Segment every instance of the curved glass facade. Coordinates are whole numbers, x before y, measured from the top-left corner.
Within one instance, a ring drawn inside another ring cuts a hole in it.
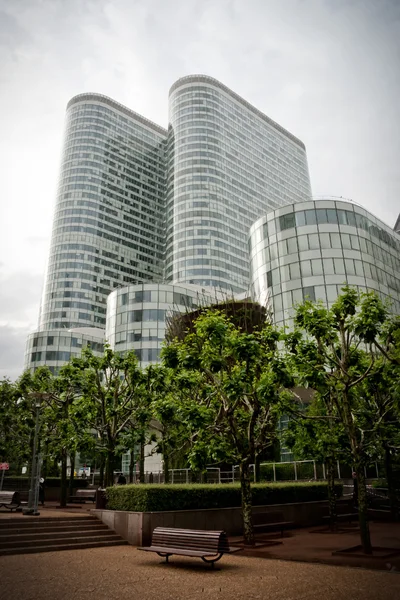
[[[164,248],[165,163],[164,152],[167,131],[109,98],[96,94],[83,94],[72,98],[67,107],[64,144],[48,265],[39,323],[39,330],[88,326],[105,327],[107,295],[116,287],[132,282],[161,279]]]
[[[218,81],[207,76],[188,76],[177,81],[170,90],[169,121],[167,159],[167,209],[166,280],[209,286],[240,292],[248,289],[249,275],[247,244],[248,231],[255,219],[269,210],[311,198],[311,192],[305,148],[303,143]]]
[[[227,295],[211,289],[203,289],[194,285],[154,284],[145,284],[141,285],[132,285],[115,290],[108,298],[107,307],[106,338],[112,349],[122,353],[133,348],[142,366],[159,361],[161,345],[165,337],[166,325],[166,319],[175,312],[184,313],[198,307],[223,300]]]
[[[35,332],[29,335],[26,346],[25,357],[25,369],[36,368],[47,365],[52,373],[57,375],[61,367],[72,358],[80,356],[82,348],[89,345],[96,356],[101,356],[104,349],[104,330],[92,328],[79,328],[75,330],[49,331]]]
[[[306,299],[321,300],[328,305],[335,301],[345,282],[362,290],[375,290],[384,299],[390,299],[394,313],[400,314],[400,237],[391,228],[359,206],[347,202],[327,200],[292,205],[276,210],[257,220],[251,228],[249,240],[252,297],[263,304],[270,303],[276,323],[289,325],[294,313],[294,306]]]

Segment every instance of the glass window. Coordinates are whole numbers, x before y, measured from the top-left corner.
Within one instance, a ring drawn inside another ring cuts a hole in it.
[[[269,247],[266,247],[264,250],[264,259],[266,263],[270,262],[270,254]]]
[[[351,235],[350,237],[351,241],[351,246],[353,250],[360,250],[359,238],[355,235]]]
[[[297,227],[298,226],[302,226],[306,225],[305,211],[300,211],[295,213],[295,218]]]
[[[362,261],[358,260],[354,260],[355,266],[355,272],[357,276],[359,276],[363,277],[364,275],[363,266]]]
[[[287,241],[288,253],[289,254],[296,253],[298,250],[297,242],[297,238],[295,237],[285,240]]]
[[[300,251],[306,251],[309,249],[308,240],[308,236],[304,235],[303,236],[299,236],[298,241],[299,252]]]
[[[336,233],[331,233],[330,236],[331,240],[331,244],[332,248],[340,249],[341,247],[340,234]]]
[[[271,261],[275,260],[278,258],[277,253],[277,243],[270,245],[270,257]]]
[[[297,290],[292,290],[292,292],[293,304],[297,304],[302,303],[303,299],[303,296],[302,289],[295,289]]]
[[[282,311],[283,309],[282,296],[281,294],[277,294],[273,299],[274,311],[277,312]]]
[[[319,249],[320,247],[319,242],[319,238],[318,234],[311,234],[308,236],[309,248],[310,250],[315,249]]]
[[[316,213],[317,219],[318,224],[324,224],[328,222],[326,209],[320,208],[321,209],[316,209]]]
[[[333,258],[334,262],[335,274],[344,274],[345,272],[344,266],[344,262],[342,258]]]
[[[344,259],[346,272],[348,275],[355,275],[355,270],[354,263],[353,259]]]
[[[334,266],[333,259],[331,258],[324,258],[323,261],[323,267],[325,275],[330,275],[334,274]]]
[[[287,265],[281,267],[281,281],[290,281],[290,277],[289,266]]]
[[[279,269],[277,268],[272,271],[272,285],[274,286],[279,284],[280,283],[279,276]]]
[[[330,238],[329,233],[320,233],[320,242],[321,248],[326,249],[330,248]]]
[[[356,227],[356,220],[355,215],[353,211],[346,211],[346,216],[348,225],[355,227]]]
[[[311,261],[309,260],[305,260],[301,262],[301,273],[303,278],[306,277],[312,276]]]
[[[135,310],[130,312],[130,322],[139,322],[143,321],[143,311],[141,310]]]
[[[282,240],[278,242],[278,248],[280,258],[282,256],[288,255],[287,254],[287,244],[286,240]]]
[[[126,305],[128,302],[128,293],[125,293],[121,295],[121,305]]]
[[[300,264],[297,262],[296,262],[289,265],[290,269],[290,279],[292,280],[300,278]]]
[[[48,336],[47,339],[47,345],[50,346],[54,344],[54,336]]]
[[[312,271],[313,275],[322,275],[323,273],[322,264],[322,260],[320,259],[314,259],[312,260],[311,261]]]
[[[307,287],[303,287],[302,289],[303,295],[303,299],[306,300],[315,301],[316,299],[314,286],[309,286]]]
[[[327,209],[327,217],[328,223],[335,224],[339,223],[338,222],[338,218],[336,209]]]
[[[290,214],[283,215],[279,217],[279,223],[280,231],[295,227],[295,214],[293,213],[288,213]]]
[[[347,223],[346,211],[337,209],[339,210],[337,211],[338,219],[339,224],[346,225]]]
[[[273,284],[272,283],[272,272],[271,270],[267,272],[267,285],[270,289],[271,288]]]
[[[341,235],[342,243],[344,249],[351,249],[350,235],[342,233]]]
[[[263,237],[264,239],[268,239],[269,235],[268,234],[268,224],[267,222],[263,224]]]
[[[316,213],[315,209],[310,209],[312,210],[306,210],[305,212],[306,220],[306,224],[309,225],[316,225],[317,223]]]

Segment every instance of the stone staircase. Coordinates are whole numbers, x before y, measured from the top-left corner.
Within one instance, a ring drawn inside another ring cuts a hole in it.
[[[96,518],[91,516],[79,517],[39,517],[26,516],[0,519],[0,556],[5,555],[34,553],[54,551],[127,545],[127,541],[122,538]]]

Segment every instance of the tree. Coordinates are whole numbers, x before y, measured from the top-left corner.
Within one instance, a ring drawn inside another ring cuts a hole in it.
[[[76,408],[76,413],[85,424],[87,429],[96,432],[98,446],[105,454],[105,485],[112,485],[116,454],[117,448],[121,449],[122,435],[134,427],[141,431],[150,420],[150,409],[144,402],[143,375],[139,368],[135,353],[131,351],[122,356],[112,351],[110,347],[106,345],[103,356],[99,357],[94,356],[90,348],[83,349],[81,358],[72,359],[71,367],[79,378],[80,392],[80,398]]]
[[[180,415],[188,430],[191,443],[189,460],[193,469],[204,469],[208,459],[217,462],[226,460],[239,465],[245,544],[253,544],[252,504],[249,467],[263,450],[272,444],[276,436],[277,423],[283,401],[288,399],[284,388],[291,387],[293,381],[278,348],[279,332],[269,323],[251,333],[244,332],[234,325],[228,317],[217,310],[210,310],[200,315],[193,325],[193,331],[182,340],[175,340],[162,350],[164,365],[174,370],[175,392],[180,402]]]
[[[146,390],[151,408],[152,415],[156,420],[160,427],[161,437],[157,439],[157,452],[162,454],[163,458],[163,464],[164,482],[169,484],[169,473],[171,466],[172,457],[176,449],[185,444],[184,430],[180,416],[179,404],[177,404],[174,389],[174,371],[159,364],[157,365],[149,365],[145,370],[144,374]]]
[[[29,442],[30,430],[26,420],[29,415],[19,393],[17,386],[7,379],[3,379],[0,383],[0,462],[9,462],[12,470],[16,471],[25,462],[30,458],[30,446]]]
[[[331,530],[336,529],[337,521],[335,478],[337,460],[342,459],[348,460],[350,452],[347,439],[339,419],[334,416],[334,408],[329,398],[322,399],[316,392],[309,405],[305,407],[304,412],[299,412],[294,406],[288,411],[290,418],[287,429],[284,434],[285,442],[294,454],[296,459],[312,459],[324,463],[326,468],[330,523]]]
[[[329,399],[334,412],[332,416],[336,417],[342,424],[348,438],[354,468],[358,482],[358,495],[359,517],[362,547],[365,553],[372,553],[367,511],[367,498],[364,468],[370,460],[371,454],[376,451],[378,418],[372,419],[371,406],[366,401],[363,386],[372,375],[376,357],[373,347],[381,332],[387,319],[387,310],[376,294],[372,292],[358,294],[357,290],[347,287],[342,288],[342,293],[328,310],[324,305],[306,301],[297,308],[295,318],[295,331],[288,335],[286,344],[289,351],[296,361],[298,381],[318,391],[322,399]]]

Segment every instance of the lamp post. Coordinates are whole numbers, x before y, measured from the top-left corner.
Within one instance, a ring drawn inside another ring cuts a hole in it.
[[[32,461],[30,487],[29,492],[28,504],[27,508],[23,509],[23,514],[36,516],[40,514],[38,511],[38,496],[40,473],[42,460],[41,455],[37,455],[40,425],[40,415],[41,401],[51,396],[50,394],[39,392],[32,392],[28,397],[35,399],[35,409],[36,413],[35,418],[35,429]]]

